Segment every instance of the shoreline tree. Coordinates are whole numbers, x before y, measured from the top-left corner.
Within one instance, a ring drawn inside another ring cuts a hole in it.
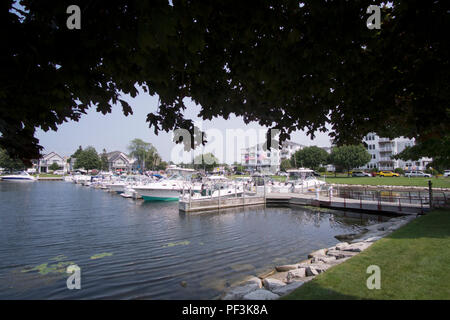
[[[130,153],[130,156],[136,158],[139,164],[139,168],[142,170],[147,167],[146,166],[145,162],[146,160],[148,151],[152,148],[152,144],[144,141],[142,139],[136,138],[132,140],[127,148]]]
[[[99,169],[101,166],[101,161],[95,148],[91,146],[88,146],[88,147],[78,153],[74,166],[75,169],[79,169],[82,168],[86,170]]]
[[[328,157],[328,153],[323,149],[316,146],[309,146],[297,151],[292,155],[291,160],[291,165],[293,166],[310,168],[316,170],[321,166],[327,164]]]
[[[360,167],[366,164],[371,160],[371,156],[365,147],[361,144],[357,145],[345,145],[338,147],[334,147],[329,157],[329,162],[334,165],[338,168],[339,167],[346,169],[348,176],[350,170],[354,168]]]
[[[20,160],[18,159],[14,159],[9,156],[6,150],[0,148],[0,168],[3,168],[11,171],[14,170],[20,170],[24,168],[25,167],[24,163]]]
[[[210,171],[219,164],[219,160],[211,153],[204,153],[206,154],[201,154],[195,157],[194,160],[194,169],[202,169],[206,171]]]
[[[101,165],[100,169],[103,171],[105,171],[109,170],[109,164],[106,149],[103,149],[102,153],[100,157]]]

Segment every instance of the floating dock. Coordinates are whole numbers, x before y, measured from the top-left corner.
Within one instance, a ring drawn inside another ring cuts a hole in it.
[[[243,207],[248,206],[265,204],[266,200],[264,196],[256,195],[251,196],[231,197],[218,197],[210,199],[180,199],[179,204],[179,210],[185,212],[192,212],[207,211],[224,209],[228,208]]]
[[[386,213],[402,215],[415,214],[422,214],[430,209],[429,203],[425,201],[418,203],[408,203],[400,199],[392,201],[388,201],[360,199],[330,197],[308,193],[304,194],[300,193],[268,193],[262,195],[258,194],[250,196],[206,199],[188,199],[184,198],[179,200],[179,210],[183,212],[195,212],[217,210],[229,208],[266,204],[312,206],[323,207],[341,210],[358,211],[377,213]]]
[[[358,211],[362,211],[376,213],[387,213],[403,215],[412,214],[422,214],[429,210],[429,204],[423,201],[421,204],[401,202],[401,200],[395,201],[368,200],[336,197],[317,196],[312,194],[300,194],[290,193],[286,194],[276,193],[266,195],[266,204],[306,205],[311,206],[323,207],[341,210]]]

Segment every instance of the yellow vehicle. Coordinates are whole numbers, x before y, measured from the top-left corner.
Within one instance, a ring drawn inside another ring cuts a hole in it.
[[[377,174],[381,177],[398,177],[401,176],[397,173],[390,171],[381,171]]]

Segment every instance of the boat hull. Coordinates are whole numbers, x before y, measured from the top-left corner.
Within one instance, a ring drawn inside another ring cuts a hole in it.
[[[180,196],[180,191],[176,189],[170,189],[166,190],[162,189],[139,188],[135,188],[135,191],[142,196],[142,198],[146,201],[178,201]]]
[[[142,199],[145,201],[178,201],[179,199],[179,197],[164,197],[146,196],[142,196]]]
[[[35,179],[28,178],[12,177],[2,177],[1,180],[4,181],[35,181]]]

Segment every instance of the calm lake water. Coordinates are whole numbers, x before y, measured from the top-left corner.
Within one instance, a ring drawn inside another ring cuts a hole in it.
[[[292,208],[271,208],[257,207],[198,214],[179,213],[177,202],[168,203],[126,199],[111,193],[65,182],[0,182],[0,299],[214,299],[229,286],[249,275],[255,275],[270,269],[276,265],[297,262],[306,258],[308,253],[319,248],[328,247],[338,242],[334,237],[338,234],[355,232],[363,225],[377,221],[375,216],[369,222],[364,215],[323,212],[300,207]],[[64,272],[68,264],[77,264],[81,269],[81,290],[67,290],[66,282],[69,275]]]

